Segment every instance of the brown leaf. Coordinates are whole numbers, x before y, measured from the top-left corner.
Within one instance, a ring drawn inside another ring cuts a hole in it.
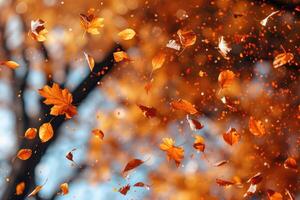
[[[179,29],[177,32],[177,34],[180,40],[180,42],[184,48],[190,46],[194,45],[196,41],[197,38],[195,32],[194,34],[193,30],[185,30]]]
[[[59,192],[63,195],[65,195],[69,193],[69,190],[68,183],[62,183],[60,186],[60,188],[61,192]]]
[[[248,179],[247,183],[251,183],[251,184],[255,185],[259,183],[263,180],[262,174],[259,172],[258,173],[254,175],[254,176],[249,179]]]
[[[226,71],[222,71],[219,75],[218,78],[218,82],[221,88],[221,89],[225,89],[230,87],[233,83],[235,79],[235,73],[230,70],[224,70]]]
[[[129,57],[126,52],[122,51],[116,51],[118,52],[114,52],[113,55],[115,62],[128,61],[130,60]]]
[[[161,150],[166,152],[168,160],[172,159],[174,160],[177,167],[179,166],[181,162],[184,157],[184,149],[181,147],[175,146],[175,141],[173,139],[169,138],[162,138],[163,142],[160,144],[160,148]]]
[[[86,53],[84,51],[84,55],[87,62],[89,66],[91,72],[92,70],[93,72],[94,65],[95,67],[95,62],[93,58],[94,57],[92,57]]]
[[[283,198],[283,196],[281,194],[270,189],[267,190],[268,199],[271,200],[282,200]]]
[[[0,65],[2,65],[12,69],[17,69],[19,66],[19,64],[13,61],[0,61]]]
[[[21,182],[17,184],[16,189],[16,195],[20,195],[23,194],[25,187],[25,182]]]
[[[54,132],[51,124],[49,123],[45,123],[41,125],[39,129],[39,136],[40,140],[44,143],[50,140],[53,136]]]
[[[162,67],[164,63],[166,58],[166,54],[162,52],[160,52],[154,56],[152,60],[152,71],[154,71]]]
[[[82,27],[83,27],[86,32],[91,34],[94,35],[100,34],[99,29],[100,31],[100,28],[104,27],[104,18],[96,17],[94,13],[95,11],[96,10],[92,8],[90,9],[89,9],[87,14],[80,14],[80,23]]]
[[[203,152],[204,152],[205,148],[205,142],[204,138],[198,135],[193,136],[195,137],[195,140],[193,146],[196,150]]]
[[[122,172],[123,174],[139,166],[145,162],[139,159],[133,159],[129,161],[126,165]]]
[[[150,186],[142,182],[138,182],[133,185],[135,187],[143,187],[150,188]]]
[[[295,159],[291,157],[290,157],[286,159],[284,163],[284,166],[287,170],[288,168],[293,169],[297,169],[297,163]]]
[[[284,52],[285,53],[282,53],[276,56],[273,62],[273,67],[276,68],[280,67],[290,62],[294,59],[294,55],[292,53],[288,53]]]
[[[131,40],[136,34],[136,33],[133,29],[129,28],[126,29],[118,33],[118,35],[121,39],[126,40]]]
[[[118,190],[121,194],[126,195],[127,193],[130,189],[130,185],[128,183],[126,186],[122,187]]]
[[[35,40],[39,42],[44,42],[46,40],[46,36],[48,32],[48,31],[45,27],[45,22],[43,20],[39,19],[35,20],[32,20],[31,23],[31,29],[29,33],[30,36]]]
[[[72,95],[69,91],[68,89],[61,89],[58,84],[54,83],[53,83],[52,87],[51,87],[47,85],[43,87],[43,88],[39,90],[39,94],[45,98],[44,103],[47,105],[53,105],[51,109],[51,110],[50,114],[56,116],[65,114],[66,118],[69,119],[73,117],[73,116],[77,114],[77,110],[75,106],[72,105],[73,99]]]
[[[225,133],[223,133],[223,138],[226,143],[230,145],[234,145],[234,144],[238,143],[241,137],[241,135],[237,132],[235,128],[229,128],[229,130]]]
[[[25,138],[31,140],[35,138],[37,134],[37,129],[35,128],[28,128],[25,133],[24,136]]]
[[[157,110],[155,108],[151,107],[144,106],[142,105],[138,105],[138,106],[141,110],[143,113],[145,117],[150,118],[156,117],[157,113]]]
[[[202,129],[204,127],[200,122],[195,119],[189,118],[188,114],[187,116],[187,120],[192,131],[196,131]]]
[[[227,160],[222,160],[212,165],[215,167],[218,167],[226,164],[230,162]]]
[[[172,101],[171,103],[171,107],[172,105],[173,109],[185,111],[186,112],[193,115],[194,114],[198,113],[197,109],[194,106],[194,105],[187,101],[183,99],[178,99],[180,100]]]
[[[102,141],[104,137],[104,134],[102,130],[98,129],[93,129],[92,132],[92,134],[101,139]]]
[[[236,184],[235,183],[231,181],[221,179],[217,178],[216,181],[217,184],[221,186],[228,186]]]
[[[263,121],[257,120],[256,120],[251,116],[249,119],[249,130],[253,135],[258,136],[262,136],[266,134],[265,128],[262,122]]]
[[[32,154],[32,150],[30,149],[20,149],[17,154],[17,157],[21,160],[28,160],[30,158]]]
[[[74,162],[73,157],[73,153],[71,152],[76,151],[76,148],[75,148],[73,149],[69,152],[67,153],[66,158],[71,161]]]

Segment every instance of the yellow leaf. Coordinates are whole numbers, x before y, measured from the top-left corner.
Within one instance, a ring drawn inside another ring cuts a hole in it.
[[[45,123],[41,125],[39,129],[39,137],[40,139],[43,143],[48,141],[52,138],[54,133],[53,130],[52,125],[49,123]]]
[[[83,14],[80,14],[81,20],[80,22],[82,27],[86,30],[85,31],[93,35],[95,35],[100,34],[99,29],[103,27],[104,27],[104,18],[96,17],[94,14],[95,9],[89,9],[87,15]]]
[[[2,65],[8,67],[12,69],[15,69],[19,67],[19,64],[13,61],[0,61],[0,65]]]
[[[95,67],[95,62],[93,58],[94,57],[92,57],[86,53],[84,51],[84,55],[89,66],[91,72],[92,70],[93,72],[94,65]]]
[[[173,139],[169,138],[162,138],[163,142],[160,144],[160,148],[161,150],[166,152],[168,160],[172,159],[174,160],[177,167],[179,166],[181,162],[184,157],[184,149],[181,147],[176,146],[174,145],[175,143]]]
[[[116,62],[120,62],[124,60],[125,61],[129,61],[130,60],[126,52],[122,51],[117,51],[119,52],[115,52],[113,53],[114,59]]]
[[[121,39],[126,40],[130,40],[134,37],[136,33],[133,29],[128,28],[118,33],[118,35]]]

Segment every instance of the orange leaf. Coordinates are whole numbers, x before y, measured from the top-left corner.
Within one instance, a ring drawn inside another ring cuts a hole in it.
[[[259,183],[263,180],[262,174],[259,172],[256,174],[247,181],[247,183],[251,183],[251,184],[255,185]]]
[[[19,67],[19,64],[13,61],[0,61],[0,65],[2,65],[12,69],[15,69]]]
[[[23,194],[25,187],[25,182],[21,182],[17,184],[16,189],[16,195],[20,195]]]
[[[150,186],[142,182],[138,182],[133,185],[135,187],[144,187],[149,188]]]
[[[216,181],[217,184],[221,186],[228,186],[236,184],[235,183],[231,181],[221,179],[217,178]]]
[[[227,160],[222,160],[212,165],[215,167],[218,167],[226,164],[230,161]]]
[[[295,159],[291,157],[290,157],[286,159],[284,163],[284,167],[287,169],[288,168],[293,169],[297,169],[297,163]]]
[[[43,186],[41,185],[36,186],[35,189],[26,197],[31,197],[35,195],[41,190],[42,190]]]
[[[282,200],[283,198],[283,196],[281,194],[270,189],[267,190],[268,199],[271,200]]]
[[[229,130],[225,133],[223,133],[223,138],[226,143],[230,145],[234,145],[234,144],[238,143],[241,137],[241,135],[237,132],[235,128],[229,128]]]
[[[63,195],[65,195],[69,193],[69,190],[68,183],[62,183],[60,186],[60,188],[61,192],[59,192]]]
[[[181,110],[186,112],[190,114],[196,114],[198,112],[196,108],[195,109],[194,105],[187,101],[183,99],[180,99],[176,101],[172,101],[171,104],[172,107],[177,110]]]
[[[190,46],[194,45],[196,41],[196,34],[191,30],[183,30],[179,29],[177,32],[177,34],[180,40],[180,42],[183,46],[184,48]]]
[[[77,110],[75,106],[72,105],[73,99],[72,95],[69,91],[68,89],[61,89],[58,84],[54,83],[53,83],[52,87],[51,87],[47,85],[45,86],[41,89],[39,89],[39,94],[45,98],[44,103],[47,105],[53,105],[51,109],[51,110],[50,114],[56,116],[65,114],[67,119],[69,119],[73,117],[73,116],[77,114]]]
[[[142,105],[138,105],[138,106],[141,110],[143,113],[145,117],[150,118],[155,117],[157,113],[157,110],[155,108],[151,107],[147,107]]]
[[[139,159],[133,159],[129,161],[126,165],[122,172],[124,175],[124,173],[133,169],[139,166],[145,162]]]
[[[93,72],[94,65],[95,67],[95,62],[93,58],[94,57],[92,57],[86,53],[84,51],[84,55],[87,62],[89,66],[91,72],[92,70]]]
[[[200,122],[195,119],[189,118],[188,114],[187,116],[187,120],[192,131],[194,131],[202,129],[204,127]]]
[[[92,135],[93,134],[97,137],[103,140],[104,136],[103,130],[102,132],[100,129],[93,129],[92,131]]]
[[[221,88],[224,89],[229,87],[233,84],[235,77],[235,76],[234,72],[233,72],[229,70],[224,70],[226,71],[222,71],[219,75],[218,78],[218,82]]]
[[[127,61],[131,60],[129,58],[129,57],[126,52],[122,51],[118,51],[113,53],[114,59],[116,62]]]
[[[288,53],[284,52],[285,53],[282,53],[276,56],[273,62],[273,67],[276,68],[280,67],[290,62],[294,59],[294,55],[292,53]]]
[[[173,139],[169,138],[162,138],[163,142],[160,144],[160,148],[161,150],[166,152],[168,160],[172,159],[174,160],[177,167],[179,166],[181,162],[184,157],[184,149],[181,147],[176,146],[174,145],[175,143]]]
[[[198,135],[196,135],[194,136],[195,140],[193,146],[196,150],[203,152],[204,152],[205,148],[205,142],[204,138]]]
[[[121,194],[126,195],[127,193],[130,189],[130,185],[128,183],[126,186],[122,187],[118,190]]]
[[[31,29],[29,33],[30,36],[35,40],[39,42],[44,42],[46,39],[46,35],[48,32],[49,31],[45,28],[44,24],[46,23],[43,20],[39,19],[35,20],[32,20],[31,23]]]
[[[132,29],[128,28],[118,33],[118,35],[121,39],[126,40],[131,40],[136,34],[136,32]]]
[[[37,129],[35,128],[28,128],[25,133],[24,136],[26,138],[30,140],[34,139],[35,138],[37,133]]]
[[[17,156],[19,159],[23,160],[27,160],[31,157],[32,153],[32,150],[30,149],[22,149],[18,151]]]
[[[154,71],[162,67],[164,63],[166,58],[166,54],[162,52],[159,52],[158,54],[153,57],[152,62],[152,71]]]
[[[251,116],[249,120],[249,130],[253,135],[257,136],[261,136],[265,135],[266,131],[265,133],[265,128],[262,122],[263,121],[257,120],[256,120]]]
[[[45,123],[41,125],[39,129],[39,137],[40,139],[43,143],[48,141],[52,138],[54,133],[53,130],[52,125],[49,123]]]
[[[84,29],[87,32],[93,35],[95,35],[100,34],[99,29],[100,31],[100,28],[104,27],[104,19],[99,17],[96,17],[94,14],[95,9],[91,8],[93,9],[89,9],[87,15],[85,14],[80,14],[81,19],[80,21],[81,25]]]

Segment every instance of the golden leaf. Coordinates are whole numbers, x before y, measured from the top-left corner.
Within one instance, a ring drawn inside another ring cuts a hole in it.
[[[53,130],[52,125],[49,123],[45,123],[41,125],[39,129],[39,137],[40,139],[43,143],[48,141],[52,138],[54,133]]]
[[[238,143],[241,137],[241,135],[237,132],[235,128],[229,128],[229,130],[225,133],[223,133],[223,138],[226,143],[230,145],[234,145],[234,144]]]
[[[21,160],[28,160],[30,158],[32,154],[32,150],[30,149],[20,149],[17,154],[17,157]]]
[[[68,183],[62,183],[60,186],[60,188],[61,192],[59,192],[63,195],[65,195],[69,193],[69,190]]]
[[[44,24],[46,23],[43,20],[39,19],[31,21],[31,31],[29,33],[30,36],[35,40],[39,42],[44,42],[46,39],[46,35],[48,32],[49,31],[45,28]]]
[[[266,131],[265,133],[265,128],[262,122],[263,121],[257,120],[256,120],[251,116],[249,120],[249,130],[253,135],[257,136],[261,136],[265,135]]]
[[[118,33],[118,35],[121,39],[126,40],[131,40],[136,34],[136,32],[132,29],[128,28]]]
[[[292,53],[288,53],[284,52],[286,53],[282,53],[276,56],[273,62],[273,67],[276,68],[280,67],[290,62],[294,59],[294,55]]]
[[[83,14],[80,14],[81,19],[80,22],[82,27],[83,27],[85,31],[93,35],[95,35],[100,34],[99,29],[103,27],[104,27],[104,18],[96,17],[94,14],[95,9],[89,9],[87,15]]]
[[[194,45],[196,41],[196,37],[197,38],[195,33],[191,30],[185,30],[179,29],[177,32],[177,34],[180,40],[180,42],[183,46],[184,48],[190,46]]]
[[[219,74],[218,78],[218,82],[221,88],[224,89],[229,87],[233,84],[235,77],[235,73],[230,70],[226,70],[224,71],[223,71]]]
[[[19,67],[19,64],[13,61],[0,61],[0,65],[2,65],[12,69],[15,69]]]
[[[65,114],[67,119],[69,119],[73,117],[73,116],[77,114],[77,110],[75,106],[72,105],[73,98],[71,93],[66,89],[61,89],[58,84],[54,83],[53,83],[52,87],[51,87],[47,85],[45,86],[41,89],[39,89],[39,94],[45,98],[44,103],[47,105],[53,105],[51,109],[51,110],[50,114],[56,116]]]
[[[28,128],[25,133],[24,136],[26,138],[30,140],[34,139],[36,137],[37,133],[37,129],[35,128]]]
[[[160,144],[160,148],[161,150],[166,152],[168,160],[172,159],[174,160],[177,167],[179,166],[181,162],[184,157],[184,149],[181,147],[179,147],[174,145],[175,143],[173,139],[169,138],[163,138],[162,141],[164,141]]]
[[[95,67],[95,62],[93,58],[94,57],[92,57],[86,53],[84,51],[84,55],[87,62],[89,66],[91,72],[92,70],[93,72],[94,65]]]
[[[196,150],[203,152],[204,152],[205,148],[205,141],[203,137],[198,135],[196,135],[194,136],[195,140],[193,146]]]
[[[166,55],[165,53],[161,52],[160,51],[157,55],[156,54],[152,60],[152,70],[154,71],[162,67],[165,61]]]
[[[194,105],[187,101],[183,99],[178,99],[180,100],[173,101],[172,100],[171,105],[174,109],[179,110],[181,110],[186,112],[190,114],[195,114],[199,112],[197,110],[194,106]]]
[[[118,51],[113,53],[114,59],[116,62],[120,62],[124,60],[124,61],[128,61],[130,60],[129,57],[126,52],[122,51]]]
[[[102,131],[99,129],[93,129],[92,132],[92,134],[101,139],[105,138],[104,137],[104,135],[103,131]]]

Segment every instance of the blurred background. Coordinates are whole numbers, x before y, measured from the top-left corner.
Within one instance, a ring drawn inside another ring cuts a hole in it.
[[[24,199],[38,185],[45,184],[42,190],[31,199],[44,200],[61,199],[96,200],[115,199],[188,200],[242,199],[249,186],[247,180],[259,172],[263,174],[263,181],[257,185],[257,191],[246,199],[267,199],[267,189],[281,193],[283,199],[292,199],[289,194],[300,200],[300,181],[298,169],[287,169],[282,165],[289,156],[299,160],[300,144],[300,107],[299,64],[300,0],[277,1],[189,0],[182,1],[154,0],[0,0],[0,60],[14,60],[21,65],[16,71],[0,66],[0,193],[1,199]],[[40,143],[38,139],[29,142],[22,137],[29,126],[37,128],[44,122],[50,119],[46,114],[50,108],[43,104],[37,90],[54,81],[72,92],[79,113],[69,121],[58,117],[53,120],[55,137],[47,143]],[[181,98],[187,100],[196,106],[200,113],[195,117],[205,126],[196,132],[190,129],[185,113],[171,108],[170,102]],[[219,73],[227,69],[232,71],[238,76],[234,87],[226,96],[238,103],[233,107],[221,101],[218,80]],[[177,168],[173,161],[168,162],[165,154],[158,146],[165,137],[173,138],[185,151],[182,164]],[[86,34],[80,24],[80,13],[86,13],[90,8],[95,8],[95,15],[104,19],[104,26],[98,35]],[[195,44],[179,51],[165,46],[171,39],[180,44],[177,33],[179,29],[193,30],[197,38]],[[44,19],[48,33],[46,42],[37,42],[28,36],[31,20]],[[251,115],[263,122],[267,134],[258,138],[249,132],[248,122]],[[242,136],[238,144],[231,146],[224,142],[222,134],[233,126]],[[110,71],[101,75],[90,72],[83,51],[95,58],[96,67],[107,66]],[[292,53],[295,59],[285,65],[275,69],[272,65],[274,58],[285,51]],[[134,158],[147,161],[124,178],[120,174],[127,162]],[[166,60],[161,68],[152,72],[151,59],[162,50],[168,55]],[[14,159],[19,148],[34,148],[34,154],[27,162]],[[112,54],[117,48],[125,50],[130,58],[128,62],[112,63]],[[217,46],[222,35],[232,49],[226,59],[219,53]],[[194,135],[201,135],[205,140],[205,154],[197,152],[193,147]],[[118,33],[126,28],[132,28],[137,35],[130,41],[119,40]],[[137,104],[156,108],[158,113],[156,117],[146,119]],[[120,187],[142,181],[150,187],[132,187],[125,196],[118,192]],[[216,178],[238,182],[239,186],[224,187],[216,184]],[[69,182],[69,194],[64,196],[57,194],[62,182]],[[16,185],[23,180],[26,185],[23,195],[15,195]],[[100,140],[90,132],[97,127],[104,132],[104,139]],[[74,160],[80,167],[71,162],[64,156],[74,148]],[[281,11],[268,19],[266,26],[262,26],[261,21],[274,11]],[[227,164],[216,168],[213,163],[227,159]],[[97,82],[89,83],[91,76]]]

